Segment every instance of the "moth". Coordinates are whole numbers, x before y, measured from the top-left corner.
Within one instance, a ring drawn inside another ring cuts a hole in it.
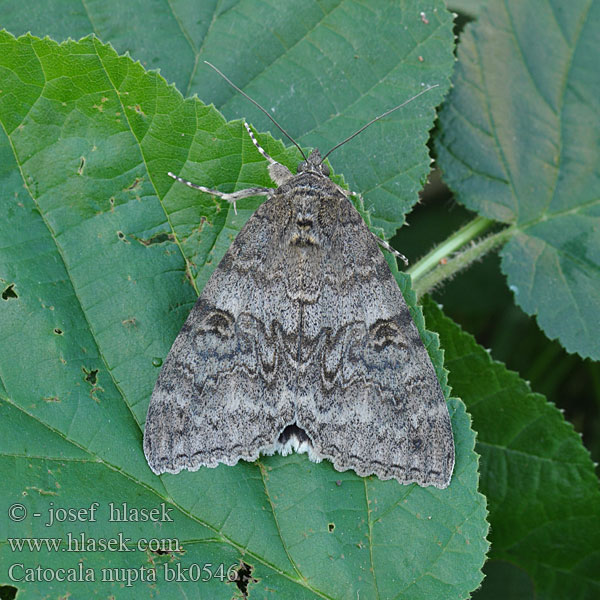
[[[429,357],[401,293],[379,247],[383,241],[372,234],[349,199],[350,193],[332,181],[324,158],[342,143],[322,157],[317,149],[305,156],[294,175],[261,148],[249,127],[245,126],[256,148],[269,164],[269,173],[277,188],[256,187],[225,194],[168,174],[179,182],[233,203],[248,196],[267,196],[239,233],[207,283],[166,357],[151,397],[144,431],[144,451],[151,469],[157,474],[256,460],[260,454],[307,452],[311,461],[329,460],[338,471],[352,469],[359,475],[446,488],[454,467],[454,441],[446,402]],[[401,104],[370,122],[343,143],[374,122],[407,103]],[[251,99],[293,141],[262,107]],[[210,65],[244,96],[248,96]]]

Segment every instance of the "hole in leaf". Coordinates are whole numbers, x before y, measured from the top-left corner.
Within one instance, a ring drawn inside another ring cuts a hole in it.
[[[16,587],[8,585],[0,585],[0,600],[12,600],[16,597],[18,590]]]
[[[328,529],[330,533],[334,531],[335,528],[335,524],[333,523],[329,523],[328,525]]]
[[[138,187],[142,180],[141,178],[135,178],[134,182],[129,186],[124,189],[128,191],[129,191],[133,190]]]
[[[14,289],[15,284],[11,282],[4,290],[1,295],[2,299],[4,300],[8,300],[14,298],[18,298],[18,295]]]
[[[243,598],[248,598],[248,588],[249,584],[258,582],[258,580],[252,577],[253,566],[249,565],[243,561],[240,561],[240,565],[237,569],[233,570],[230,577],[230,581],[235,583],[241,593]]]
[[[77,171],[79,175],[82,175],[85,164],[85,158],[82,156],[80,159],[80,163]]]
[[[84,380],[89,383],[93,386],[97,384],[97,379],[98,369],[88,370],[84,367],[82,367],[82,370],[85,374]]]
[[[58,335],[63,335],[64,332],[59,328],[55,328],[54,331],[55,334]]]
[[[162,232],[163,233],[158,233],[147,239],[136,238],[138,242],[146,246],[154,245],[155,244],[160,244],[169,241],[175,241],[174,235],[172,233]]]
[[[117,231],[117,235],[120,240],[126,243],[130,243],[126,238],[125,234],[121,231]]]

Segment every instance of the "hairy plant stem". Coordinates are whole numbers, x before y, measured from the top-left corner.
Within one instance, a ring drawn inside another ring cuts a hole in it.
[[[489,235],[477,241],[475,239],[498,223],[484,217],[476,217],[433,249],[406,271],[412,276],[413,288],[418,298],[432,290],[446,280],[451,278],[458,272],[481,258],[487,253],[506,241],[512,233],[512,228],[510,227]]]

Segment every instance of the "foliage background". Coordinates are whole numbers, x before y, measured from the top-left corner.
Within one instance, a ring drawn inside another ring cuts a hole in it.
[[[490,360],[473,341],[442,316],[432,302],[426,302],[427,325],[441,334],[453,391],[466,402],[480,436],[478,450],[482,455],[482,491],[489,497],[492,547],[484,584],[477,594],[478,598],[506,598],[531,598],[594,597],[600,588],[590,566],[598,555],[598,492],[587,455],[558,414],[543,398],[530,392],[525,383]],[[132,2],[123,7],[99,2],[74,3],[48,2],[32,3],[27,12],[16,1],[2,4],[2,26],[17,36],[27,31],[58,40],[82,37],[93,31],[121,53],[127,50],[147,68],[160,68],[163,75],[187,96],[199,87],[198,56],[222,64],[223,58],[230,63],[224,69],[237,81],[243,80],[243,73],[235,73],[240,54],[266,45],[251,25],[254,15],[246,13],[246,43],[233,42],[222,32],[210,31],[215,8],[211,3],[178,2],[168,9],[160,2]],[[491,350],[491,356],[515,370],[539,392],[562,409],[582,435],[596,462],[600,452],[600,376],[597,364],[565,352],[557,341],[548,341],[532,319],[516,307],[500,269],[498,257],[493,253],[436,291],[434,297],[448,315],[474,335],[482,346]],[[473,216],[458,203],[434,175],[420,203],[409,216],[410,227],[404,227],[393,242],[413,262],[429,249],[433,240],[440,241]],[[548,435],[552,440],[530,464],[514,462],[514,455],[502,451],[515,440],[495,437],[496,418],[508,405],[517,416],[512,423],[527,438],[520,452],[536,454],[540,436]],[[486,18],[485,3],[491,11],[502,9],[503,2],[451,2],[460,13],[455,30],[460,34],[466,23]],[[210,99],[230,117],[250,114],[250,109],[225,86],[216,82]],[[498,386],[479,409],[471,400],[481,395],[472,369],[475,363],[482,381],[498,381]],[[494,447],[519,474],[498,485]],[[353,158],[363,159],[353,148],[336,157],[336,164],[349,165],[341,170],[352,184]],[[533,489],[527,475],[543,464],[550,466],[540,488]],[[387,226],[386,213],[374,216],[374,222],[390,234],[400,222]],[[235,12],[238,2],[219,5],[218,13]],[[184,21],[192,38],[183,40],[177,20]],[[254,91],[270,96],[269,84]],[[202,53],[204,40],[210,38],[209,53]],[[283,72],[279,79],[289,80],[295,73]],[[530,512],[519,513],[526,498]],[[566,456],[574,468],[570,471],[563,463]],[[553,548],[552,556],[536,559]],[[353,188],[365,190],[364,184]]]

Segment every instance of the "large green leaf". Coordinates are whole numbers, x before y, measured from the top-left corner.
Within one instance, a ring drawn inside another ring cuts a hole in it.
[[[558,338],[568,351],[600,359],[600,337],[597,332],[600,297],[600,73],[596,63],[600,48],[600,3],[589,0],[575,0],[566,4],[559,0],[489,1],[477,24],[469,27],[461,39],[453,91],[440,116],[441,134],[436,145],[444,177],[462,203],[485,216],[514,225],[514,234],[502,251],[502,266],[517,302],[528,314],[536,315],[541,328],[551,338]]]
[[[426,304],[427,323],[439,332],[452,388],[465,402],[478,435],[476,448],[481,455],[481,489],[488,498],[491,542],[490,562],[485,566],[492,576],[490,586],[484,585],[477,599],[524,598],[534,597],[542,600],[591,600],[600,597],[600,490],[592,461],[580,438],[555,406],[547,402],[543,396],[533,393],[526,382],[497,362],[465,332],[448,319],[430,299]]]
[[[435,114],[433,108],[439,104],[448,87],[453,60],[452,19],[442,0],[378,0],[374,1],[342,0],[264,3],[253,0],[242,0],[223,3],[132,1],[124,3],[87,2],[79,9],[74,9],[72,18],[65,19],[64,5],[33,0],[23,12],[21,2],[7,1],[2,25],[14,33],[53,34],[58,40],[94,32],[121,52],[128,50],[148,68],[159,67],[167,79],[175,82],[186,96],[196,92],[203,101],[214,103],[228,119],[244,117],[259,129],[274,131],[281,136],[266,116],[233,90],[203,63],[205,59],[220,67],[231,79],[267,108],[283,127],[307,146],[317,146],[325,152],[375,116],[413,96],[425,86],[439,84],[437,88],[365,132],[358,140],[339,149],[332,157],[339,171],[343,171],[352,189],[364,195],[367,208],[372,211],[374,222],[391,237],[415,202],[429,170],[426,140]]]
[[[0,335],[8,351],[0,355],[2,514],[18,502],[29,512],[25,521],[2,520],[0,555],[2,582],[20,587],[31,597],[53,596],[137,598],[156,588],[162,597],[230,598],[236,588],[214,577],[208,582],[164,583],[164,568],[199,566],[205,578],[242,561],[253,567],[251,589],[254,597],[311,598],[465,598],[479,583],[486,548],[485,500],[477,491],[477,459],[468,417],[460,400],[449,400],[457,451],[454,477],[448,490],[434,490],[336,472],[328,462],[315,465],[302,456],[264,458],[255,463],[155,477],[148,468],[141,447],[143,421],[159,367],[207,276],[259,201],[252,199],[239,203],[237,216],[228,206],[173,182],[165,173],[170,169],[222,190],[269,184],[265,163],[238,122],[228,123],[216,110],[195,99],[186,100],[160,77],[93,38],[61,44],[28,36],[16,40],[7,33],[0,34],[0,150],[2,175],[0,273],[2,288]],[[160,556],[149,552],[17,552],[6,540],[24,537],[67,537],[68,533],[98,538],[127,537],[131,549],[139,538],[178,538],[182,551]],[[23,582],[21,567],[8,576],[9,565],[75,567],[79,562],[95,571],[95,582]],[[165,506],[174,522],[144,523],[108,522],[109,502],[138,509]],[[157,582],[126,585],[101,580],[101,567],[137,569],[157,565]],[[98,501],[97,520],[45,525],[50,507],[85,508]],[[424,322],[404,279],[405,292],[440,377],[445,378],[437,337],[424,331]],[[269,153],[292,167],[299,156],[266,135],[258,135]]]

